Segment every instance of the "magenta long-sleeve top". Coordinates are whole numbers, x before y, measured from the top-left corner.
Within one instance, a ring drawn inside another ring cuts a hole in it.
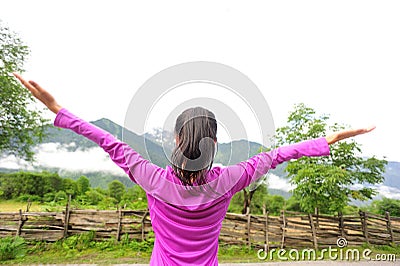
[[[281,163],[293,159],[297,159],[303,156],[326,156],[330,154],[329,146],[325,138],[319,138],[281,147],[268,152],[262,152],[241,163],[225,167],[214,167],[206,173],[207,185],[189,187],[183,186],[171,167],[161,168],[140,156],[136,151],[107,132],[77,117],[64,108],[58,112],[54,122],[55,126],[69,129],[93,141],[109,154],[111,160],[124,170],[131,180],[142,187],[146,192],[151,221],[155,236],[155,241],[150,263],[152,265],[218,265],[218,239],[222,223],[233,195],[253,182]]]

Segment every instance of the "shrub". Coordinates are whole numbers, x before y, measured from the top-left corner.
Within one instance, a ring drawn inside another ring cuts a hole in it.
[[[22,257],[26,254],[26,244],[24,239],[20,237],[7,237],[3,238],[0,238],[0,261],[3,261],[17,258]]]
[[[29,200],[32,202],[39,202],[43,199],[41,197],[36,195],[23,194],[21,195],[17,198],[17,201],[22,202],[27,202]]]

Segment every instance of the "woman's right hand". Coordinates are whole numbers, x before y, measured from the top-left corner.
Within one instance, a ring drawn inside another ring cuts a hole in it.
[[[59,110],[63,109],[62,108],[56,101],[52,95],[41,87],[37,83],[33,81],[29,81],[25,80],[22,76],[16,73],[13,73],[16,78],[30,91],[32,95],[46,105],[47,108],[54,113],[57,114]]]
[[[342,140],[352,137],[367,133],[368,133],[375,129],[375,126],[371,126],[371,127],[355,129],[344,130],[330,135],[325,137],[329,145],[330,145],[339,141]]]

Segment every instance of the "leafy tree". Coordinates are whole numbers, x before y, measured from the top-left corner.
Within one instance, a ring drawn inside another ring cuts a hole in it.
[[[90,183],[89,179],[85,176],[80,176],[76,181],[79,194],[83,195],[84,194],[90,189]]]
[[[387,212],[389,212],[391,216],[393,216],[400,217],[400,200],[392,199],[388,198],[384,198],[381,200],[376,200],[371,203],[371,211],[383,215]]]
[[[61,190],[57,192],[54,197],[54,201],[57,202],[66,202],[68,200],[68,196],[65,191]]]
[[[29,53],[29,49],[22,41],[17,34],[4,25],[0,19],[0,114],[0,153],[3,155],[14,155],[32,162],[34,154],[32,148],[37,140],[40,141],[44,134],[44,126],[47,121],[41,117],[41,111],[30,108],[33,98],[27,90],[23,88],[15,78],[9,73],[18,72],[23,72],[23,65]]]
[[[72,198],[76,197],[79,193],[78,185],[77,182],[69,178],[66,178],[62,179],[62,190],[66,192],[67,195],[71,195]]]
[[[285,198],[279,195],[268,195],[266,201],[266,210],[268,210],[270,214],[277,215],[279,215],[281,210],[283,210],[285,205]]]
[[[230,204],[229,209],[228,207],[229,212],[241,213],[244,214],[247,212],[247,208],[249,207],[252,214],[262,214],[263,210],[263,206],[265,205],[268,195],[268,191],[267,186],[264,181],[260,183],[257,187],[251,186],[242,190],[243,193],[236,193],[233,197]]]
[[[105,198],[105,195],[102,194],[96,190],[92,189],[91,189],[87,191],[86,190],[85,195],[89,204],[93,205],[97,205],[100,202]]]
[[[0,188],[3,192],[2,197],[5,199],[10,199],[19,197],[23,195],[37,196],[42,199],[45,194],[58,191],[62,189],[62,178],[56,173],[43,172],[39,173],[35,172],[14,172],[16,173],[0,174]]]
[[[114,180],[108,184],[108,189],[110,197],[116,198],[115,199],[119,202],[120,202],[125,192],[125,187],[123,183],[117,180]]]
[[[291,181],[296,187],[293,191],[294,196],[300,203],[301,208],[305,211],[313,213],[316,207],[320,212],[328,213],[339,211],[343,209],[351,199],[364,200],[371,199],[377,192],[372,188],[365,185],[370,184],[376,184],[380,183],[384,180],[383,173],[387,162],[374,157],[370,158],[363,158],[361,147],[353,138],[349,140],[342,141],[330,146],[331,152],[331,156],[319,157],[304,157],[297,160],[288,162],[286,170]],[[298,104],[288,116],[287,125],[277,129],[277,133],[276,138],[279,145],[289,144],[313,138],[326,136],[328,131],[336,131],[344,129],[345,127],[336,123],[332,125],[328,125],[329,115],[317,115],[314,109],[307,107],[303,104]],[[353,186],[355,184],[363,184],[364,188],[358,189]]]
[[[286,201],[286,205],[285,210],[298,212],[302,211],[299,200],[297,199],[293,196],[292,196]]]
[[[146,209],[147,207],[147,199],[145,191],[139,186],[136,185],[133,187],[128,188],[125,194],[124,194],[120,203],[121,204],[125,205],[129,208],[136,209]]]

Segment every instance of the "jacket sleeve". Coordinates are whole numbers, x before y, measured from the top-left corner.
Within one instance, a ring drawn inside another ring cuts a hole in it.
[[[54,122],[54,125],[61,128],[69,129],[80,135],[81,135],[94,142],[99,146],[107,153],[109,154],[111,160],[118,166],[123,169],[125,173],[129,176],[132,181],[140,185],[144,183],[145,187],[148,189],[153,185],[157,184],[157,180],[160,175],[162,175],[165,170],[153,164],[142,157],[127,144],[116,139],[113,135],[78,117],[71,113],[67,109],[63,108],[58,112]]]
[[[231,191],[233,194],[243,189],[267,173],[271,169],[275,169],[278,164],[294,159],[298,159],[304,156],[312,157],[323,156],[328,156],[330,153],[330,149],[325,137],[319,138],[301,142],[277,148],[269,152],[264,152],[256,155],[244,162],[225,168],[229,177],[236,179]]]

